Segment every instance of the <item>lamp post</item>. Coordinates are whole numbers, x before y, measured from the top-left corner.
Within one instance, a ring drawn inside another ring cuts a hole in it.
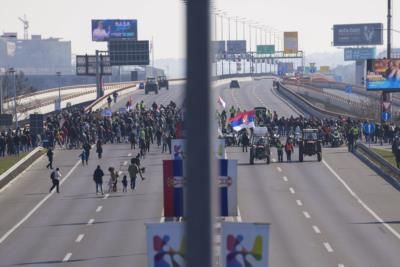
[[[18,126],[18,122],[17,111],[16,94],[16,83],[15,74],[16,72],[14,68],[9,68],[8,71],[9,75],[10,73],[12,77],[13,95],[14,99],[13,100],[14,102],[13,113],[15,121],[15,126],[17,130]]]
[[[56,72],[56,74],[58,78],[58,94],[59,92],[58,101],[58,105],[60,112],[61,110],[61,86],[60,84],[61,72]]]

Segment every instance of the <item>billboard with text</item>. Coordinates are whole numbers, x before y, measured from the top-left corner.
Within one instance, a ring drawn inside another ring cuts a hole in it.
[[[383,45],[383,23],[370,23],[368,24],[350,24],[334,25],[333,32],[334,36],[333,37],[334,46],[344,46],[367,45]]]
[[[366,81],[367,89],[372,90],[397,91],[400,90],[400,59],[372,59],[367,61],[367,77]]]
[[[137,40],[137,20],[101,20],[95,19],[97,20],[92,20],[92,41],[102,42],[103,41],[107,41],[111,39],[124,39]]]
[[[246,40],[228,40],[227,43],[227,53],[230,54],[245,54],[246,52]]]

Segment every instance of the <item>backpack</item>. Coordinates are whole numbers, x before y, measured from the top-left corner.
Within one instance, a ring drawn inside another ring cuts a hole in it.
[[[53,171],[50,175],[50,177],[52,180],[55,179],[55,172]]]

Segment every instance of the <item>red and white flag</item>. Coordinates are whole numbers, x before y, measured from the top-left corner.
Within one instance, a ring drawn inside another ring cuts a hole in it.
[[[218,103],[225,109],[226,105],[225,101],[219,96],[219,98],[217,102]]]

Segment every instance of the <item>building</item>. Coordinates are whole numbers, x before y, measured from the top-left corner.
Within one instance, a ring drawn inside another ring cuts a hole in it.
[[[74,71],[71,60],[72,54],[70,41],[61,41],[57,38],[42,39],[41,35],[32,35],[32,39],[24,40],[18,39],[17,33],[5,33],[0,38],[0,68],[6,69],[12,67],[29,75],[40,75],[53,74],[58,71],[60,71],[64,74],[72,74]]]

